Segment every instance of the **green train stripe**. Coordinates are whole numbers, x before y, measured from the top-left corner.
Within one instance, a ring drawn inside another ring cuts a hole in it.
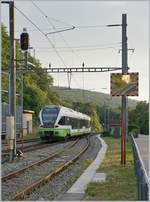
[[[76,136],[80,135],[84,133],[88,133],[89,131],[88,129],[84,131],[83,131],[80,129],[71,130],[67,128],[39,128],[39,133],[40,137],[46,137],[50,136],[57,137],[66,137],[67,135],[70,136]]]

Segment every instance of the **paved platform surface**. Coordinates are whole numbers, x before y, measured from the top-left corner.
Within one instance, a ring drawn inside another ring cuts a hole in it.
[[[148,176],[149,172],[149,136],[147,135],[139,135],[139,137],[137,138],[135,138],[135,142],[136,142],[140,152],[141,157],[143,161],[147,174]]]

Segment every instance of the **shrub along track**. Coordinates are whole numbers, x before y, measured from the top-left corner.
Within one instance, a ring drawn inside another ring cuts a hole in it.
[[[76,141],[72,144],[65,148],[65,151],[64,148],[62,153],[62,149],[47,158],[32,165],[28,166],[28,168],[25,168],[21,171],[20,169],[17,174],[17,172],[12,173],[2,178],[2,192],[3,194],[2,199],[5,200],[22,200],[24,199],[38,187],[50,181],[57,175],[65,169],[70,165],[74,163],[87,149],[89,145],[89,138],[83,138],[79,140],[81,141]],[[15,180],[14,179],[15,176]]]

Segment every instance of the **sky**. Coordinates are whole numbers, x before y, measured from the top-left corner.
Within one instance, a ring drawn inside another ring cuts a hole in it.
[[[129,72],[139,72],[139,96],[131,97],[129,98],[140,100],[148,100],[149,96],[148,63],[148,20],[149,16],[148,11],[148,2],[146,1],[94,1],[70,1],[15,1],[16,10],[15,11],[15,37],[19,38],[24,26],[27,28],[30,38],[30,46],[35,49],[35,55],[40,61],[43,68],[48,67],[50,62],[51,67],[81,67],[83,62],[84,62],[85,67],[121,67],[121,52],[119,53],[121,46],[121,27],[107,27],[108,24],[121,24],[122,20],[122,14],[127,13],[127,26],[128,48],[134,49],[134,54],[132,51],[128,51],[128,65],[130,69]],[[110,72],[105,73],[73,73],[72,76],[71,88],[77,88],[106,93],[110,94]],[[67,74],[52,74],[54,81],[54,85],[59,86],[68,86]],[[2,5],[1,12],[2,22],[8,27],[8,5]],[[58,30],[69,29],[73,27],[74,25],[75,29],[53,34],[47,34],[49,40],[43,35]],[[41,34],[34,25],[22,15],[17,9],[18,9],[26,15],[44,34]],[[31,55],[33,55],[33,50],[30,50]]]

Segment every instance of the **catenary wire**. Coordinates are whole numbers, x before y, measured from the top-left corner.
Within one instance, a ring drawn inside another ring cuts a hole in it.
[[[49,19],[47,15],[45,13],[41,8],[38,8],[40,7],[36,5],[38,4],[36,4],[32,1],[33,4],[39,11],[46,19],[47,21],[50,25],[55,31],[55,26],[53,24]],[[84,60],[77,54],[76,53],[72,48],[71,48],[66,40],[67,39],[64,39],[63,35],[60,33],[58,33],[58,34],[63,41],[66,45],[71,51],[73,53],[74,53],[75,56],[80,59],[80,63],[81,62]],[[68,83],[69,89],[71,84],[71,79],[72,73],[68,74],[70,73],[67,73]]]
[[[49,19],[49,15],[48,17],[45,12],[36,4],[35,5],[34,1],[32,1],[33,4],[39,11],[46,19],[49,24],[50,24],[55,31],[56,28],[53,24]],[[80,62],[84,61],[83,60],[79,55],[75,53],[75,52],[72,48],[71,46],[70,48],[70,46],[66,40],[61,33],[57,33],[61,38],[66,45],[71,51],[73,53],[77,56],[76,57],[80,59]],[[73,24],[72,27],[74,27]]]
[[[52,47],[59,58],[65,67],[67,67],[67,66],[64,61],[62,57],[60,55],[56,49],[54,45],[50,39],[48,37],[35,23],[28,17],[23,13],[25,12],[23,12],[18,8],[15,6],[15,9],[19,12],[33,25],[38,29],[41,34],[45,36],[45,37]]]
[[[106,45],[106,48],[112,45],[118,45],[116,44],[120,45],[119,44],[121,45],[121,42],[115,42],[113,43],[102,44],[94,45],[83,45],[70,47],[74,49],[83,48],[95,48],[93,47],[98,48],[96,47],[100,48],[103,47],[101,48],[105,48]],[[58,49],[67,49],[67,47],[59,46],[61,47],[57,46],[58,47],[54,46]],[[36,47],[39,49],[51,49],[48,47]]]
[[[122,46],[113,46],[111,47],[102,47],[94,48],[82,49],[78,49],[74,50],[77,52],[84,51],[96,51],[108,49],[115,49],[120,47]],[[39,49],[39,51],[37,47],[37,52],[44,52],[42,53],[47,52],[48,53],[52,51],[53,50],[45,49]],[[59,50],[59,52],[68,52],[69,51],[70,53],[70,50]]]
[[[56,19],[52,17],[50,17],[46,15],[45,14],[42,9],[38,6],[37,7],[37,3],[36,5],[34,1],[31,1],[34,6],[47,18],[52,19],[54,21],[64,24],[68,26],[74,27],[74,26],[70,24],[60,20]]]

